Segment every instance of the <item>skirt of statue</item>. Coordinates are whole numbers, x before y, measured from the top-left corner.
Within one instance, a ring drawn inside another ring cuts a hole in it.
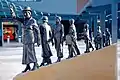
[[[43,41],[42,44],[42,57],[45,58],[50,58],[52,55],[52,53],[49,45],[48,42]]]
[[[35,48],[34,44],[24,44],[23,47],[23,51],[22,64],[28,64],[37,62],[36,53],[35,52]]]

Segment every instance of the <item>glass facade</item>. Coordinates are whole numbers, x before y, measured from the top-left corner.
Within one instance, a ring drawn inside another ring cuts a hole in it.
[[[32,2],[37,1],[38,1],[38,2],[42,0],[8,0],[11,1],[34,1]]]

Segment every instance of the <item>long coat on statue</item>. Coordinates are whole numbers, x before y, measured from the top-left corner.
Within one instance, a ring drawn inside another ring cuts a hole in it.
[[[23,46],[23,51],[22,64],[28,64],[37,62],[35,50],[35,46],[34,45],[35,41],[36,41],[37,44],[40,44],[40,35],[39,28],[35,19],[31,17],[30,19],[18,19],[19,21],[23,23],[22,32],[23,30],[22,36],[23,40],[22,38]],[[34,32],[35,30],[37,34],[36,33],[36,36]],[[36,40],[35,39],[35,36],[37,37]]]
[[[44,23],[39,26],[40,30],[41,36],[42,50],[43,51],[42,56],[44,58],[49,58],[53,55],[52,54],[48,41],[50,38],[51,33],[52,35],[51,28],[47,23]]]
[[[61,51],[62,42],[64,34],[64,28],[63,24],[56,24],[54,30],[53,34],[54,34],[55,48],[57,53],[57,57],[60,58],[64,57],[63,56],[62,49]]]

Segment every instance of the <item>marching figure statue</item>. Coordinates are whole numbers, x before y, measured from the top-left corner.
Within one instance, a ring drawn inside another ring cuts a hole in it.
[[[102,36],[101,27],[99,25],[97,29],[97,34],[94,39],[95,46],[96,50],[103,48],[102,47],[102,43],[101,45],[102,41]]]
[[[106,37],[106,46],[109,46],[110,45],[110,41],[111,35],[108,28],[107,27],[105,31]]]
[[[23,44],[23,51],[22,64],[25,64],[26,66],[25,70],[22,72],[26,72],[28,70],[33,70],[37,69],[37,60],[35,50],[35,46],[34,45],[35,41],[36,41],[38,46],[40,45],[40,35],[39,28],[36,21],[31,15],[32,15],[32,11],[30,7],[25,7],[23,11],[24,18],[17,18],[14,11],[12,7],[10,8],[12,16],[12,17],[17,20],[21,22],[23,25],[22,30],[23,28],[23,37],[22,35],[23,39],[23,42],[22,40]],[[34,65],[32,69],[30,67],[30,63],[34,63]],[[37,40],[35,40],[35,33],[34,33],[36,30],[36,36],[37,38],[36,37]]]
[[[62,23],[61,25],[61,18],[62,17],[58,16],[56,18],[56,24],[53,32],[54,38],[53,36],[55,43],[55,47],[57,54],[57,58],[58,56],[57,62],[60,62],[61,60],[62,57],[63,59],[63,53],[61,49],[62,48],[62,44],[64,35],[64,27]]]
[[[76,35],[76,31],[74,23],[74,19],[70,19],[69,21],[70,25],[68,33],[66,36],[66,44],[68,45],[69,55],[67,59],[72,58],[74,54],[76,56],[78,55],[76,54],[81,55],[80,54],[80,53],[76,43],[77,36]],[[75,53],[75,48],[76,50],[76,51]],[[79,52],[77,54],[76,53],[77,52]],[[77,47],[77,50],[76,48]]]
[[[48,24],[48,17],[47,16],[43,16],[42,18],[43,24],[42,24],[39,26],[41,35],[42,51],[44,52],[42,54],[43,60],[40,66],[44,66],[46,62],[48,64],[46,65],[52,64],[50,57],[52,56],[52,54],[49,44],[49,42],[51,38],[50,34],[51,36],[52,34],[51,28]]]
[[[97,33],[101,33],[102,35],[101,27],[99,25],[97,28]]]
[[[103,38],[103,47],[107,46],[106,45],[106,35],[104,31],[102,36]]]
[[[86,53],[90,52],[90,48],[92,48],[92,52],[94,49],[91,42],[89,34],[89,26],[90,25],[86,24],[84,26],[84,38],[86,46],[86,50],[85,53]]]
[[[92,28],[90,28],[89,31],[90,38],[91,42],[93,41],[92,37],[93,38],[92,32]]]
[[[74,26],[75,20],[74,19],[70,19],[69,21],[70,25],[70,28],[73,29],[74,33],[73,40],[72,40],[74,44],[73,47],[74,45],[75,50],[77,53],[77,55],[80,55],[80,51],[77,44],[77,36],[76,29],[75,24]]]

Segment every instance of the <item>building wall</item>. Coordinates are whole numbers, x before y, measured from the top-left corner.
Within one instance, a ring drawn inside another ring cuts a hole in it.
[[[88,4],[89,6],[89,1],[91,0],[77,0],[77,13],[81,13]]]
[[[98,6],[103,5],[110,4],[114,1],[120,1],[120,0],[92,0],[92,5],[94,6]]]
[[[76,14],[76,0],[43,0],[40,2],[15,2],[18,4],[26,6],[29,6],[36,10],[44,12],[56,13],[63,14]]]
[[[64,14],[79,14],[81,10],[82,9],[83,9],[85,5],[90,1],[88,0],[43,0],[40,2],[15,2],[15,3],[26,6],[30,6],[31,7],[35,10],[37,10],[43,12],[55,13]]]

